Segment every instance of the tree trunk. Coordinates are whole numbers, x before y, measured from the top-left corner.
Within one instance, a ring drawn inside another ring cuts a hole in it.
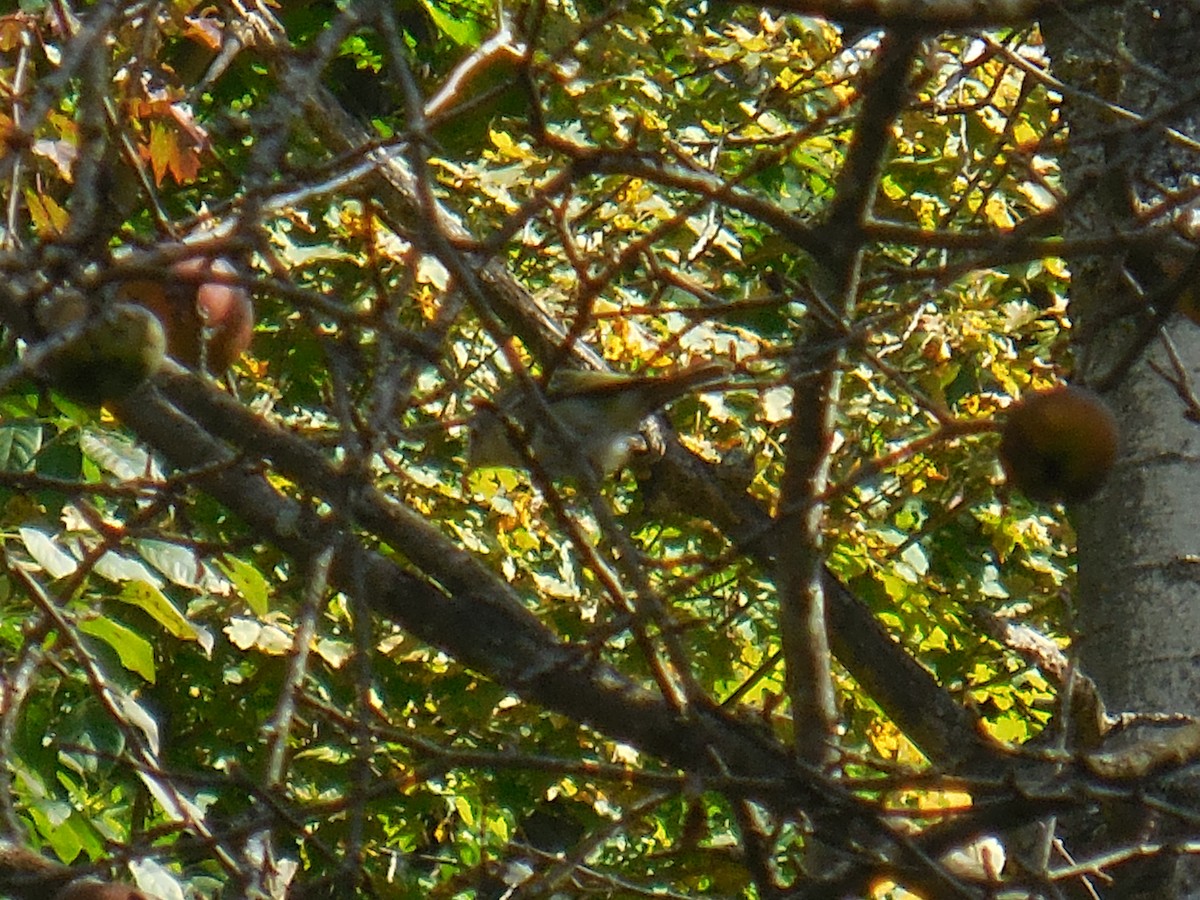
[[[1194,233],[1189,203],[1177,199],[1196,187],[1200,154],[1178,135],[1200,135],[1200,105],[1196,101],[1200,8],[1182,1],[1151,6],[1130,2],[1116,5],[1096,4],[1075,16],[1043,23],[1056,76],[1070,86],[1063,103],[1071,138],[1061,166],[1070,197],[1066,237],[1104,237],[1157,225],[1165,234],[1144,246],[1099,257],[1072,259],[1071,317],[1075,331],[1075,378],[1100,388],[1121,423],[1123,447],[1115,474],[1098,497],[1072,511],[1077,531],[1079,576],[1075,600],[1078,654],[1083,670],[1096,680],[1110,711],[1200,714],[1200,593],[1197,576],[1200,559],[1200,405],[1190,391],[1200,375],[1200,327],[1174,310],[1195,277],[1193,244],[1181,238],[1173,251],[1170,230]],[[1113,870],[1114,884],[1094,886],[1102,898],[1200,897],[1193,865],[1175,865],[1159,856],[1155,862]],[[1108,809],[1100,823],[1076,823],[1063,838],[1076,859],[1085,856],[1088,836],[1103,831],[1131,842],[1169,838],[1170,823]],[[1135,740],[1145,729],[1133,729],[1120,740]]]

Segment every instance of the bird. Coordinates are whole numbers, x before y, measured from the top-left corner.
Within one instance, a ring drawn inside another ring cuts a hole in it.
[[[63,393],[79,402],[97,406],[107,401],[122,399],[155,374],[161,366],[166,348],[166,335],[158,319],[142,307],[118,302],[77,326],[79,333],[50,351],[41,364],[42,376]]]
[[[556,478],[584,475],[586,467],[603,479],[620,471],[640,442],[638,433],[645,419],[678,398],[726,379],[729,369],[722,363],[703,363],[668,374],[639,376],[579,370],[560,370],[552,376],[542,394],[546,409],[519,384],[504,389],[494,402],[483,404],[474,412],[469,425],[468,465],[472,467],[523,467],[526,463],[525,448],[548,476]]]

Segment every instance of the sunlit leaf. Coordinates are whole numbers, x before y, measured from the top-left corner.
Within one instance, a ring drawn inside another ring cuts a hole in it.
[[[226,555],[213,560],[215,567],[229,579],[250,608],[258,616],[265,616],[270,610],[270,585],[266,578],[253,565],[238,558]]]
[[[78,567],[78,561],[57,543],[54,537],[36,529],[24,527],[17,529],[26,549],[35,562],[52,578],[60,578],[74,573]]]
[[[80,630],[105,642],[117,653],[122,665],[151,683],[156,679],[153,647],[148,641],[132,630],[106,617],[101,616],[81,622],[79,626]]]
[[[163,592],[152,584],[142,581],[130,581],[123,584],[117,597],[122,601],[141,608],[174,637],[186,640],[201,640],[202,632],[181,613]]]

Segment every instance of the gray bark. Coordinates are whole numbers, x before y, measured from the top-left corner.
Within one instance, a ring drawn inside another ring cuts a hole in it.
[[[1122,427],[1122,452],[1113,477],[1098,497],[1073,511],[1078,541],[1077,646],[1083,670],[1095,679],[1111,711],[1200,714],[1200,432],[1190,383],[1200,378],[1200,327],[1169,309],[1174,291],[1164,289],[1158,310],[1150,309],[1124,273],[1128,258],[1072,260],[1072,319],[1076,332],[1076,379],[1101,386]],[[1200,7],[1188,1],[1151,5],[1133,2],[1095,7],[1072,18],[1045,22],[1044,30],[1056,75],[1077,91],[1065,96],[1065,113],[1071,134],[1062,172],[1072,201],[1066,236],[1099,236],[1161,226],[1165,230],[1189,229],[1189,204],[1170,199],[1195,188],[1200,171],[1200,154],[1181,135],[1200,136],[1198,45],[1200,41]],[[1200,897],[1193,865],[1160,858],[1114,871],[1115,882],[1093,887],[1104,898]],[[1071,851],[1085,852],[1089,837],[1134,841],[1170,837],[1170,824],[1138,810],[1112,809],[1097,821],[1068,823],[1064,840]],[[1180,258],[1189,262],[1195,251],[1180,240]],[[1149,245],[1156,252],[1171,244],[1166,234]],[[1139,279],[1153,300],[1156,278]],[[1145,729],[1130,729],[1120,740],[1132,740]],[[1178,801],[1194,794],[1184,781]]]

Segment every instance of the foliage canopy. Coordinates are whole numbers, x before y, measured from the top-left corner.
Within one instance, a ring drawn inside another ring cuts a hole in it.
[[[956,872],[941,855],[996,829],[981,798],[1012,800],[1000,775],[1054,718],[1071,615],[1073,533],[1061,509],[1033,503],[1002,485],[993,420],[1013,399],[1066,378],[1068,246],[1059,239],[1061,95],[1034,25],[941,33],[936,21],[889,32],[752,8],[684,2],[531,4],[515,14],[479,0],[207,6],[45,0],[0,18],[6,210],[0,453],[2,706],[0,812],[6,836],[74,865],[131,863],[142,887],[167,896],[280,896],[290,880],[298,896],[797,896],[872,895],[981,896],[989,865]],[[73,299],[96,311],[193,252],[228,259],[256,304],[254,344],[229,373],[206,377],[169,366],[132,396],[94,410],[60,393],[28,362],[55,333],[43,313]],[[603,486],[547,480],[535,470],[466,468],[466,421],[522,372],[528,389],[566,366],[661,374],[714,359],[729,365],[728,383],[672,404],[633,466]],[[1049,891],[1062,860],[1015,880]],[[1049,794],[1027,796],[1015,819],[1054,810]],[[821,583],[835,658],[822,650]],[[1022,651],[1012,629],[1045,637]]]

